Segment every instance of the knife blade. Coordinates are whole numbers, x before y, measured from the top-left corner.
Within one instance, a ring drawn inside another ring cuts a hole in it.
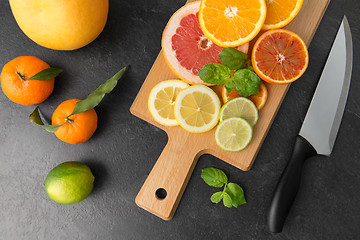
[[[281,232],[286,218],[297,193],[300,184],[302,167],[305,160],[316,155],[321,155],[330,156],[332,151],[339,128],[345,107],[351,80],[353,57],[352,38],[349,24],[345,15],[338,31],[316,89],[299,133],[296,137],[294,148],[289,161],[281,176],[273,196],[268,215],[268,225],[270,232],[275,233]]]

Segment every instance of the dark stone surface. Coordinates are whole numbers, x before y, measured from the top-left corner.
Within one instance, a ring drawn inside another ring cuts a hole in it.
[[[0,1],[0,66],[19,55],[34,55],[54,66],[66,69],[56,80],[54,93],[40,107],[44,114],[48,117],[62,101],[72,98],[82,98],[128,63],[132,67],[122,82],[96,109],[99,116],[98,130],[88,142],[74,146],[62,142],[53,135],[30,123],[27,117],[35,106],[21,106],[10,101],[0,91],[0,239],[210,239],[308,239],[358,239],[360,232],[360,187],[360,150],[359,132],[360,126],[360,73],[359,69],[360,37],[359,0],[332,0],[310,47],[310,65],[303,78],[292,85],[251,170],[243,172],[210,155],[205,155],[200,158],[173,219],[168,222],[162,220],[137,207],[134,201],[136,195],[166,143],[167,138],[164,132],[130,114],[129,109],[160,49],[161,33],[172,13],[184,4],[185,0],[168,1],[128,0],[110,2],[109,18],[103,33],[91,44],[79,50],[68,52],[48,50],[35,44],[22,33],[12,16],[8,1]],[[331,157],[315,157],[305,163],[301,187],[281,234],[273,235],[268,232],[266,221],[267,211],[273,191],[291,152],[294,136],[298,133],[339,25],[344,13],[348,18],[352,29],[354,48],[354,65],[352,81],[346,108],[336,143]],[[69,160],[81,161],[88,164],[96,177],[94,192],[83,202],[68,206],[54,203],[47,196],[42,185],[47,174],[54,166]],[[243,185],[248,203],[236,209],[228,209],[221,205],[213,205],[209,199],[215,190],[204,183],[200,177],[201,169],[211,166],[223,169],[231,181]]]

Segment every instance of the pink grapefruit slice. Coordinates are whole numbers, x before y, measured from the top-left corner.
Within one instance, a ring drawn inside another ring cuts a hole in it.
[[[164,30],[162,38],[162,47],[165,58],[173,72],[181,79],[190,84],[199,84],[210,85],[203,82],[197,75],[200,69],[207,63],[221,63],[218,55],[223,48],[215,44],[207,38],[200,28],[198,14],[200,7],[200,1],[187,4],[173,14]],[[246,42],[245,44],[238,46],[237,49],[247,54],[250,45]]]

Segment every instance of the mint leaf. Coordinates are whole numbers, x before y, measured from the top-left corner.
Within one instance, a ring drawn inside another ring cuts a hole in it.
[[[231,208],[233,204],[232,202],[232,198],[230,197],[228,193],[224,192],[223,193],[223,202],[224,206],[229,207],[227,208]]]
[[[225,48],[219,53],[219,57],[221,62],[232,70],[236,70],[242,68],[244,68],[246,64],[248,59],[247,54],[244,53],[234,48],[230,47],[229,48]]]
[[[122,69],[111,78],[107,80],[104,84],[101,85],[95,90],[90,94],[89,94],[87,98],[81,101],[77,102],[74,109],[72,114],[70,116],[84,112],[97,106],[101,101],[104,98],[105,94],[109,93],[114,89],[117,84],[118,81],[122,76],[125,72],[128,67],[125,67]]]
[[[211,201],[212,202],[217,204],[218,203],[223,199],[223,192],[221,191],[219,192],[217,192],[212,195],[210,199]]]
[[[215,63],[211,63],[204,65],[200,71],[198,73],[199,78],[206,83],[218,85],[228,82],[230,79],[231,70],[226,66],[221,64]]]
[[[252,70],[250,71],[255,72],[253,67],[252,66],[248,66],[247,69]]]
[[[260,86],[261,80],[257,75],[257,74],[249,69],[241,69],[237,71],[236,71],[233,78],[232,79],[231,83],[227,83],[226,86],[227,88],[234,87],[235,87],[239,94],[243,97],[247,97],[254,94],[258,93],[260,90]]]
[[[25,80],[48,80],[56,77],[64,70],[57,68],[48,68],[41,71],[30,78]]]
[[[236,207],[236,208],[241,205],[246,203],[246,202],[243,190],[238,184],[234,183],[229,183],[226,188],[225,191],[231,198],[232,200],[232,206]]]
[[[53,133],[61,126],[64,124],[65,124],[66,120],[63,124],[59,125],[44,125],[43,121],[41,119],[39,112],[39,107],[37,106],[34,110],[29,116],[29,121],[35,123],[40,126],[47,131]]]
[[[232,82],[228,82],[224,85],[226,90],[228,93],[229,93],[234,90],[233,83]]]
[[[228,179],[225,173],[221,170],[215,168],[209,167],[211,168],[202,169],[201,176],[204,181],[209,185],[215,187],[221,187],[225,184],[227,183]]]

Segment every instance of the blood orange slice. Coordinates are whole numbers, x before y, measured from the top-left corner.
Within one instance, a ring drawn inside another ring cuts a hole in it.
[[[218,55],[223,48],[216,45],[205,36],[200,27],[198,16],[200,6],[200,2],[194,2],[185,5],[172,15],[163,33],[162,40],[162,47],[165,58],[173,72],[180,78],[190,84],[206,84],[199,78],[197,74],[204,65],[208,63],[221,63]],[[236,48],[245,53],[247,53],[249,46],[248,42]]]
[[[252,53],[252,65],[255,71],[261,79],[269,83],[282,84],[290,83],[300,78],[307,68],[309,59],[307,47],[303,40],[296,34],[290,31],[283,29],[279,29],[275,30],[271,30],[264,33],[260,36],[254,45]]]

